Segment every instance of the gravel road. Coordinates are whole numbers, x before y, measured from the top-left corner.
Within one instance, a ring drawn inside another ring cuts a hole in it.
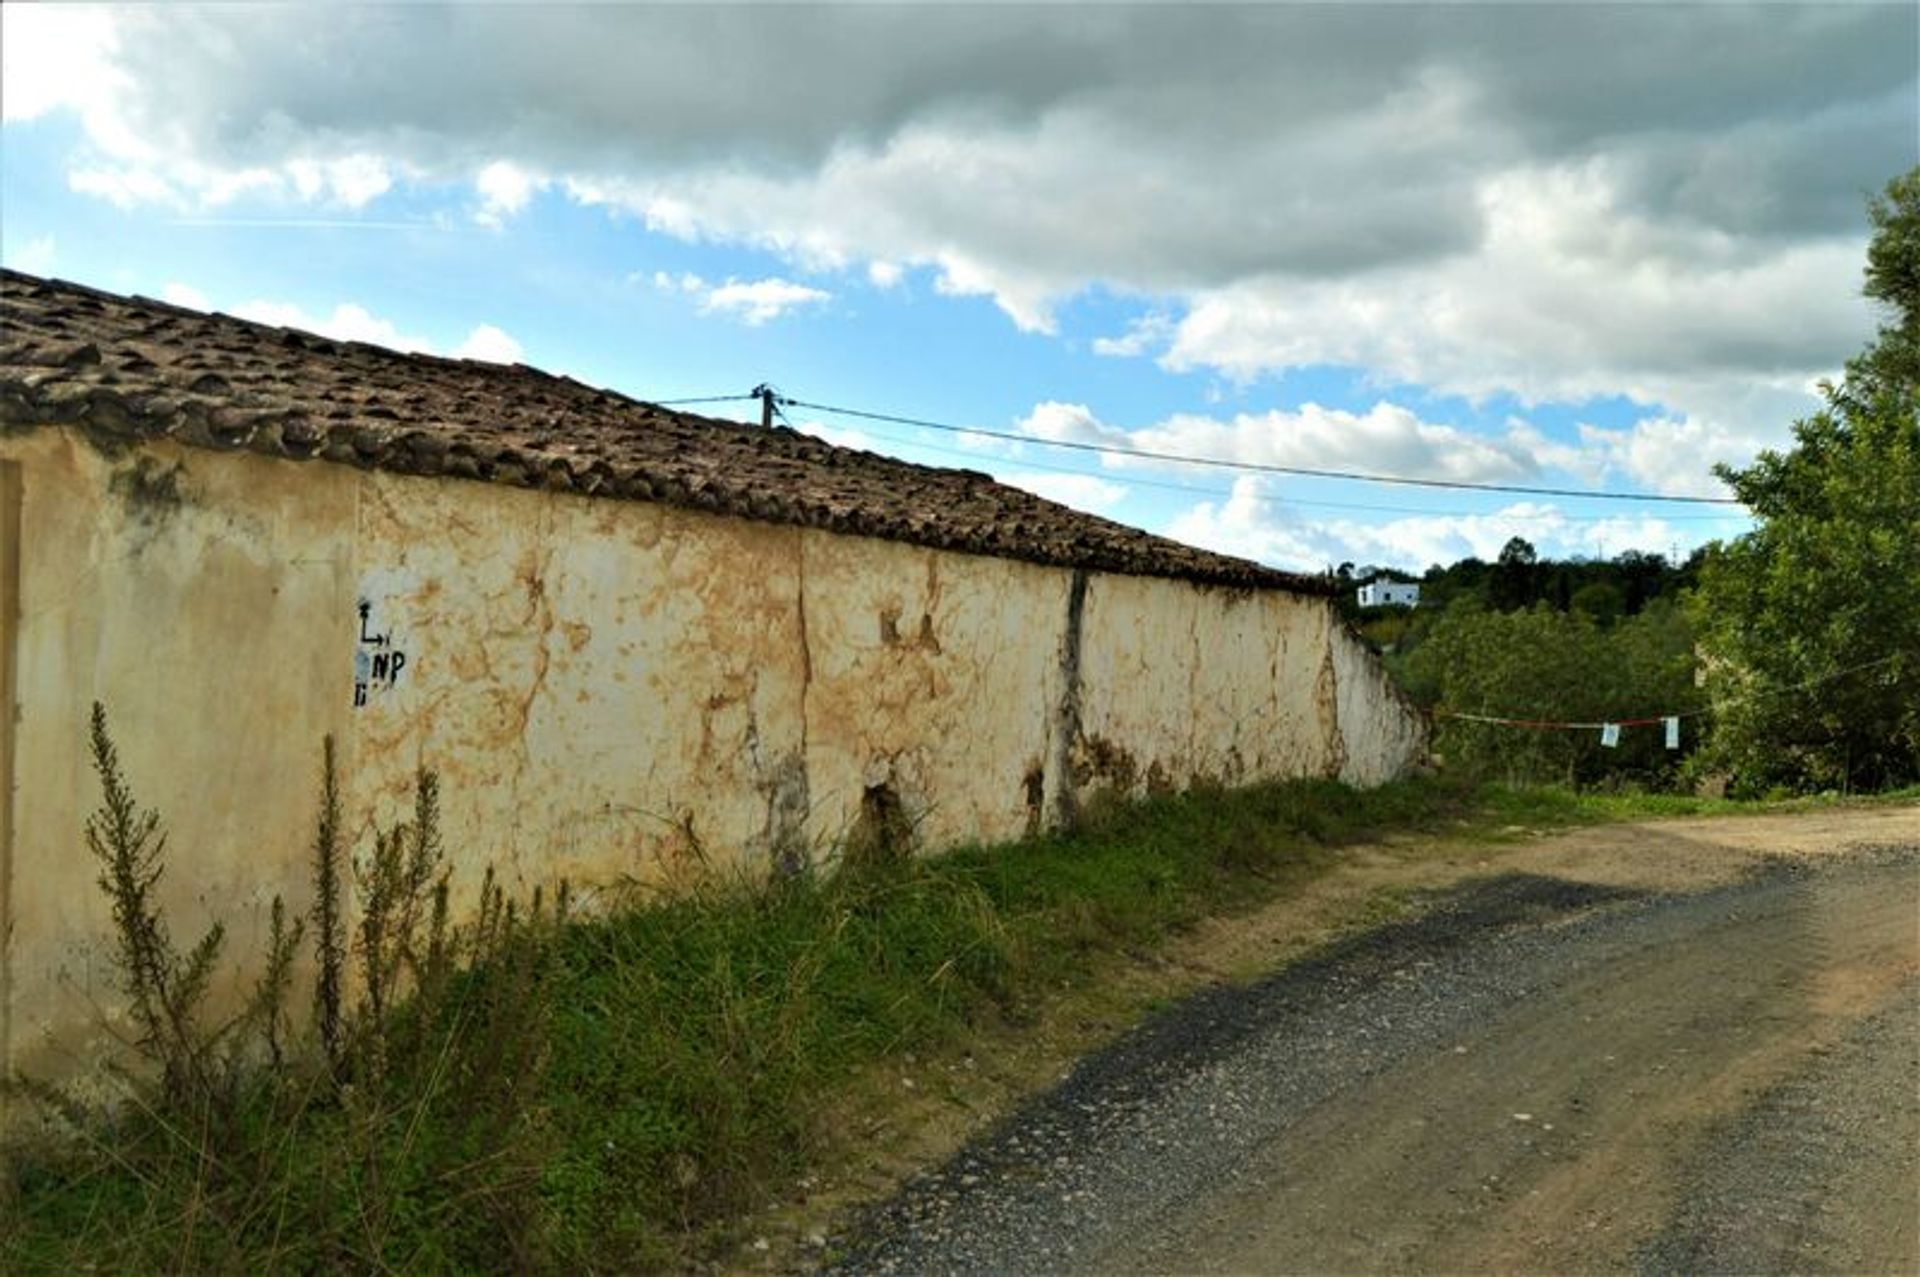
[[[1412,920],[1353,939],[1255,985],[1213,990],[1177,1006],[1080,1066],[1060,1085],[833,1239],[834,1270],[847,1272],[1766,1271],[1920,1272],[1920,847],[1882,847],[1814,864],[1780,864],[1732,886],[1672,897],[1513,872],[1451,890]]]

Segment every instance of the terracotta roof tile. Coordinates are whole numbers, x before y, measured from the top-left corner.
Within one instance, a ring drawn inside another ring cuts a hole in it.
[[[0,429],[68,425],[123,441],[167,437],[192,445],[557,490],[661,503],[1043,564],[1327,594],[1329,583],[1195,549],[1044,500],[975,472],[922,466],[827,443],[783,427],[770,430],[663,408],[526,367],[412,354],[214,315],[0,270]]]

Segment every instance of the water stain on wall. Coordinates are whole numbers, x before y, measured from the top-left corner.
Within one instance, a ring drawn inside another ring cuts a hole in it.
[[[15,901],[15,1042],[82,1044],[87,1001],[109,991],[61,983],[113,934],[76,845],[93,796],[76,706],[101,698],[119,716],[130,775],[176,825],[175,847],[198,859],[169,875],[169,905],[183,934],[203,927],[211,910],[258,914],[275,893],[306,902],[309,789],[322,736],[340,739],[354,830],[404,817],[418,767],[439,771],[456,892],[474,889],[489,866],[520,890],[556,877],[671,887],[714,872],[796,873],[853,838],[888,856],[1071,824],[1087,792],[1168,792],[1201,778],[1236,779],[1334,773],[1385,779],[1418,751],[1418,728],[1335,629],[1327,600],[1057,568],[645,504],[155,445],[113,460],[55,430],[0,440],[25,475],[31,533],[21,564],[28,609],[18,635],[22,703],[16,874],[35,894]]]

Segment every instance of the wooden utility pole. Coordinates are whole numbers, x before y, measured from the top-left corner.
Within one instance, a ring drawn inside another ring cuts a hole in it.
[[[774,417],[776,395],[770,384],[763,383],[758,385],[750,392],[752,396],[760,399],[762,407],[762,426],[766,429],[771,429]]]

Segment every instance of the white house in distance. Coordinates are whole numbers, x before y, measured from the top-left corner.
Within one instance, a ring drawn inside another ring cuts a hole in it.
[[[1400,582],[1381,578],[1360,586],[1357,592],[1358,604],[1363,607],[1396,606],[1415,607],[1419,602],[1420,585],[1414,582]]]

